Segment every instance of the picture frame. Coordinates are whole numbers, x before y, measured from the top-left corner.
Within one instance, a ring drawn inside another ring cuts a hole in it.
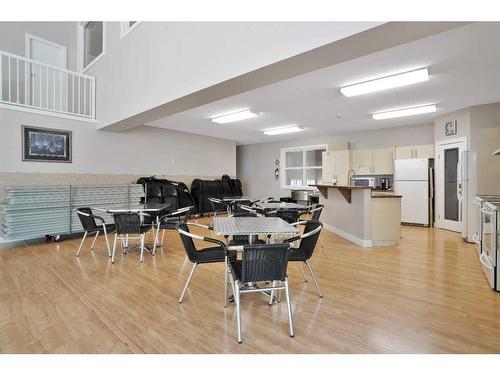
[[[22,125],[22,161],[47,162],[72,163],[72,131],[38,127]]]
[[[457,133],[457,120],[453,121],[446,122],[445,127],[445,135],[447,136],[456,135]]]

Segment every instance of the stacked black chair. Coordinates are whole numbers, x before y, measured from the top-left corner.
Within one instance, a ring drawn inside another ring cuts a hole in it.
[[[288,261],[293,262],[302,262],[306,264],[313,279],[316,288],[320,298],[324,297],[323,295],[315,274],[311,266],[309,261],[312,256],[318,240],[323,224],[317,221],[304,221],[296,223],[299,225],[305,225],[303,234],[286,240],[287,243],[292,243],[296,241],[300,241],[298,248],[290,248],[288,254]],[[300,269],[306,282],[307,281],[301,267]]]
[[[277,290],[285,290],[287,302],[289,323],[290,327],[290,336],[294,336],[293,318],[292,314],[291,301],[287,275],[288,254],[289,244],[284,242],[283,244],[249,245],[244,245],[242,260],[238,260],[234,257],[230,258],[229,262],[231,271],[230,275],[232,280],[236,305],[237,325],[237,331],[238,343],[242,342],[241,304],[240,299],[241,294],[253,292],[263,292],[265,291],[273,293]],[[268,287],[244,287],[245,283],[252,285],[258,282],[272,282],[272,286]]]
[[[145,242],[145,236],[148,231],[153,229],[151,224],[143,224],[142,217],[150,216],[146,213],[132,212],[118,212],[113,214],[114,222],[115,220],[116,232],[114,238],[112,257],[112,264],[115,260],[116,242],[119,240],[126,241],[127,245],[129,239],[133,239],[135,238],[140,239],[140,246],[141,250],[140,255],[140,262],[143,262],[144,258]]]
[[[82,207],[77,209],[77,214],[79,218],[83,228],[85,232],[78,248],[76,256],[78,257],[82,249],[83,244],[88,234],[95,234],[95,236],[90,249],[93,250],[97,239],[100,233],[103,232],[106,241],[108,256],[111,257],[111,252],[108,238],[108,234],[112,233],[115,229],[115,225],[110,223],[110,224],[105,223],[105,221],[102,217],[93,215],[91,208],[87,207]],[[101,223],[97,224],[96,220]]]
[[[227,303],[228,268],[228,260],[232,260],[236,258],[236,251],[228,251],[226,245],[222,241],[215,239],[194,234],[190,232],[189,227],[198,227],[211,230],[211,227],[195,223],[182,223],[177,225],[177,229],[179,233],[186,253],[188,258],[193,264],[191,271],[179,299],[179,303],[182,303],[185,294],[197,267],[200,264],[225,263],[225,276],[224,299],[224,307],[227,307]],[[203,241],[217,245],[201,249],[197,249],[194,243],[193,239],[197,239]]]

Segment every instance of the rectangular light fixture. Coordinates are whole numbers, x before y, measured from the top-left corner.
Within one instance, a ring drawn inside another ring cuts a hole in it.
[[[372,113],[372,119],[379,120],[395,118],[409,116],[423,114],[436,112],[437,108],[435,104],[431,104],[433,105],[428,105],[408,108],[404,108],[388,111],[376,113]]]
[[[211,119],[211,121],[216,123],[223,124],[247,119],[252,118],[259,116],[259,113],[251,110],[249,109],[245,109],[247,110],[244,110],[228,114],[216,117]]]
[[[346,97],[350,97],[369,93],[412,84],[429,80],[428,68],[420,69],[402,73],[364,82],[355,84],[340,88],[341,93]]]
[[[298,132],[303,130],[304,129],[296,125],[290,125],[292,126],[288,126],[275,128],[263,130],[264,135],[275,135],[291,133]]]

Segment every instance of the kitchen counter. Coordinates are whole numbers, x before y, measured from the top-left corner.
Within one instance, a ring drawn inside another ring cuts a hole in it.
[[[384,191],[362,186],[351,186],[318,184],[314,185],[320,192],[320,203],[324,205],[321,222],[323,222],[325,229],[329,230],[346,239],[363,247],[388,246],[394,245],[400,241],[401,213],[401,195],[396,195],[391,191]]]

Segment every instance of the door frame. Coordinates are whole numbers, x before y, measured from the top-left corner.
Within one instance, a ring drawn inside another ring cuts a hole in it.
[[[67,47],[63,45],[59,44],[43,38],[38,37],[34,35],[27,33],[25,33],[25,57],[32,60],[31,55],[31,40],[36,40],[42,43],[44,43],[64,50],[64,67],[61,69],[67,69]]]
[[[457,144],[460,150],[460,143],[463,147],[462,151],[468,151],[467,137],[459,137],[435,142],[435,177],[434,181],[435,185],[434,189],[435,201],[435,227],[458,232],[462,232],[464,222],[467,218],[462,214],[462,220],[453,228],[452,222],[444,219],[444,185],[443,183],[444,179],[443,175],[444,171],[444,167],[443,160],[441,160],[439,151],[442,146]],[[462,159],[462,152],[459,152],[459,166]],[[462,204],[466,204],[466,202],[462,202]]]

